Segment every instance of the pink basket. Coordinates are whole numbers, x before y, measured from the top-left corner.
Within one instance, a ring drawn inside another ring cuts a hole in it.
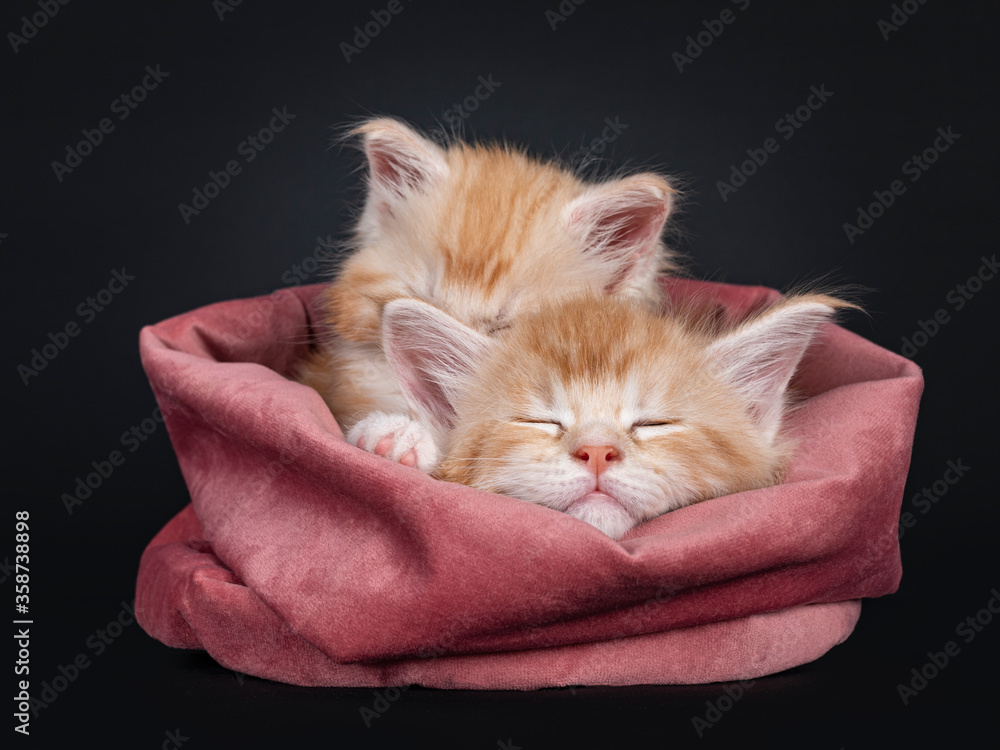
[[[801,441],[787,479],[779,486],[709,500],[650,520],[617,543],[587,524],[551,509],[441,481],[351,447],[317,393],[286,378],[318,329],[311,303],[321,287],[312,286],[204,307],[143,329],[140,341],[143,363],[165,419],[192,501],[151,542],[142,557],[137,584],[137,616],[146,632],[169,646],[206,650],[222,665],[241,672],[299,685],[382,686],[416,684],[449,688],[520,689],[583,684],[696,683],[755,678],[814,660],[850,635],[861,611],[859,599],[895,592],[901,575],[897,526],[923,380],[918,366],[835,325],[826,325],[800,368],[794,385],[805,398],[787,425]],[[733,318],[778,299],[773,289],[673,280],[666,285],[675,300],[695,294],[715,300]]]

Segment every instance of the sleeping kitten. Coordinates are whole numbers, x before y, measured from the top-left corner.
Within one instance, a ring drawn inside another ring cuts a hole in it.
[[[633,300],[604,296],[585,296],[554,303],[521,317],[504,336],[491,339],[421,302],[401,299],[387,305],[384,315],[384,349],[420,422],[428,427],[423,438],[442,441],[444,457],[434,476],[551,507],[588,522],[616,540],[641,521],[698,501],[780,483],[792,445],[781,432],[788,383],[819,326],[847,303],[827,296],[808,294],[786,299],[738,325],[714,332],[711,316],[659,312]]]
[[[675,193],[663,176],[647,173],[590,184],[554,164],[541,162],[507,146],[476,146],[459,142],[443,148],[392,119],[373,119],[354,131],[362,137],[369,175],[366,202],[356,230],[355,249],[322,299],[326,321],[334,335],[313,353],[296,378],[320,392],[352,444],[426,471],[438,460],[433,444],[419,441],[420,429],[407,417],[407,404],[380,348],[382,310],[388,302],[405,296],[432,304],[485,337],[507,328],[519,314],[552,295],[594,290],[655,300],[660,296],[658,275],[673,266],[661,236]]]

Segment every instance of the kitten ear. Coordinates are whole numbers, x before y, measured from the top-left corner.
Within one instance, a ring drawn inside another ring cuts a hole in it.
[[[452,428],[455,414],[454,399],[488,352],[491,344],[489,339],[432,306],[414,299],[397,299],[386,305],[383,313],[382,338],[385,355],[401,386],[404,396],[418,419],[442,432]]]
[[[661,233],[672,207],[674,190],[664,178],[654,174],[641,174],[592,187],[568,206],[565,220],[570,233],[581,242],[588,258],[605,266],[609,282],[605,290],[613,291],[644,280],[659,270],[657,266]]]
[[[784,300],[708,346],[708,355],[716,364],[720,373],[746,399],[752,415],[768,441],[773,440],[779,429],[783,413],[787,387],[801,359],[821,324],[831,318],[837,309],[854,305],[824,295],[810,294]]]
[[[425,138],[401,122],[388,118],[378,118],[366,122],[354,130],[352,134],[361,135],[370,170],[371,190],[386,199],[393,200],[405,197],[415,190],[436,184],[447,176],[448,170],[444,152],[438,145]]]

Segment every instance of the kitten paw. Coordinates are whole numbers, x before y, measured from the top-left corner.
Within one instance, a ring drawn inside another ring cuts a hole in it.
[[[346,437],[348,442],[362,449],[406,466],[414,467],[429,474],[437,465],[439,458],[438,448],[429,430],[420,423],[403,414],[390,414],[374,411],[351,428]]]

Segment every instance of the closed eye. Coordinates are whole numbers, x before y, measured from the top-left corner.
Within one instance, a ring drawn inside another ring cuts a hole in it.
[[[516,418],[511,421],[516,424],[524,425],[542,430],[553,435],[560,433],[564,428],[562,424],[558,421],[530,418]]]
[[[646,420],[639,420],[633,423],[630,431],[638,437],[653,437],[672,432],[683,427],[682,420],[678,419],[650,419]]]
[[[492,321],[488,321],[485,325],[484,331],[485,335],[491,336],[508,329],[512,326],[512,321],[497,319]]]

